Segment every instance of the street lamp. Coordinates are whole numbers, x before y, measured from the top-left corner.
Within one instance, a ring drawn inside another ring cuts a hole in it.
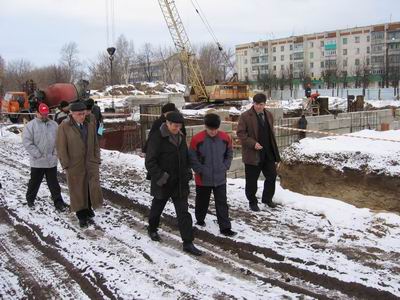
[[[116,49],[115,47],[110,47],[106,49],[108,50],[107,51],[109,55],[110,65],[110,85],[113,86],[113,62],[114,56]]]

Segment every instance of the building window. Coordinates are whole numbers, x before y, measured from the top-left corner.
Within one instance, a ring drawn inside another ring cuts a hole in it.
[[[273,47],[273,51],[275,54],[276,51],[276,47]]]
[[[322,60],[321,64],[321,68],[324,68],[324,62]]]
[[[371,65],[370,64],[370,58],[367,58],[366,61],[367,66]]]
[[[276,62],[276,56],[273,56],[273,61]]]
[[[245,73],[248,73],[248,68],[245,68]]]
[[[312,69],[314,67],[314,63],[312,61],[310,64],[310,68]]]
[[[281,69],[283,72],[284,69],[284,65],[281,65]]]
[[[284,46],[281,46],[281,52],[285,51],[284,50]]]
[[[347,49],[343,49],[343,55],[346,56],[347,54]]]
[[[344,60],[343,61],[343,67],[347,67],[347,59],[346,59]]]
[[[315,73],[311,72],[311,77],[314,78],[314,74]]]
[[[356,50],[356,54],[360,54],[360,48],[357,48]]]
[[[284,61],[284,55],[281,55],[281,61]]]
[[[360,60],[359,59],[355,59],[355,65],[358,66],[360,65]]]
[[[314,57],[313,52],[310,52],[310,59],[313,59]]]
[[[293,58],[293,55],[291,53],[290,55],[290,60],[294,59]]]
[[[273,66],[273,70],[276,71],[276,66]]]
[[[368,34],[367,38],[367,42],[370,42],[370,36]]]
[[[310,42],[310,48],[313,48],[314,44],[313,42]]]
[[[248,59],[245,59],[244,62],[244,64],[248,64]]]
[[[360,43],[360,36],[355,36],[355,43]]]
[[[292,52],[293,49],[293,45],[290,45],[290,49]]]
[[[367,51],[368,55],[370,52],[370,48],[371,47],[367,46]]]
[[[324,47],[324,41],[321,41],[320,44],[321,47]]]
[[[247,56],[247,51],[244,51],[244,55]]]
[[[348,39],[347,38],[343,38],[342,42],[343,40],[343,45],[347,45]]]

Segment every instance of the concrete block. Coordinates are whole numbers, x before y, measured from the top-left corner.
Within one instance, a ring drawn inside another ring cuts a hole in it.
[[[331,130],[332,130],[340,128],[340,121],[336,119],[337,120],[332,120],[328,121],[328,129]]]
[[[347,118],[342,118],[344,119],[338,119],[339,123],[339,128],[349,128],[351,124],[351,119]]]

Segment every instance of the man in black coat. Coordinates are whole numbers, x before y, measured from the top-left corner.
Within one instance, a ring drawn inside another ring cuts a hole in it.
[[[169,198],[171,198],[173,202],[178,220],[179,229],[183,243],[183,250],[194,255],[202,255],[201,251],[193,245],[193,239],[192,218],[188,210],[189,181],[192,177],[192,173],[189,165],[188,150],[185,137],[180,130],[184,121],[183,116],[177,112],[169,112],[166,117],[166,122],[161,124],[160,128],[149,136],[145,162],[146,168],[151,178],[151,194],[153,197],[149,218],[148,234],[153,241],[161,241],[157,232],[162,212]]]
[[[178,110],[175,105],[174,103],[167,103],[161,107],[161,114],[159,118],[156,119],[153,123],[148,135],[147,141],[143,147],[142,152],[146,153],[148,145],[148,141],[151,135],[155,132],[159,130],[162,124],[166,122],[166,115],[171,112],[178,112]],[[184,125],[183,123],[181,128],[182,129],[180,129],[184,136],[186,136],[186,130]]]

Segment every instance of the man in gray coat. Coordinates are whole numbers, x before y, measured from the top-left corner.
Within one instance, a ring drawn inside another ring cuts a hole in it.
[[[55,207],[59,211],[65,211],[67,206],[62,199],[60,186],[57,177],[57,163],[58,161],[55,146],[58,124],[48,118],[49,110],[48,105],[41,103],[36,114],[36,118],[30,121],[26,126],[23,133],[23,144],[30,156],[31,176],[28,185],[26,196],[27,203],[29,207],[33,207],[39,189],[44,176],[45,176]]]

